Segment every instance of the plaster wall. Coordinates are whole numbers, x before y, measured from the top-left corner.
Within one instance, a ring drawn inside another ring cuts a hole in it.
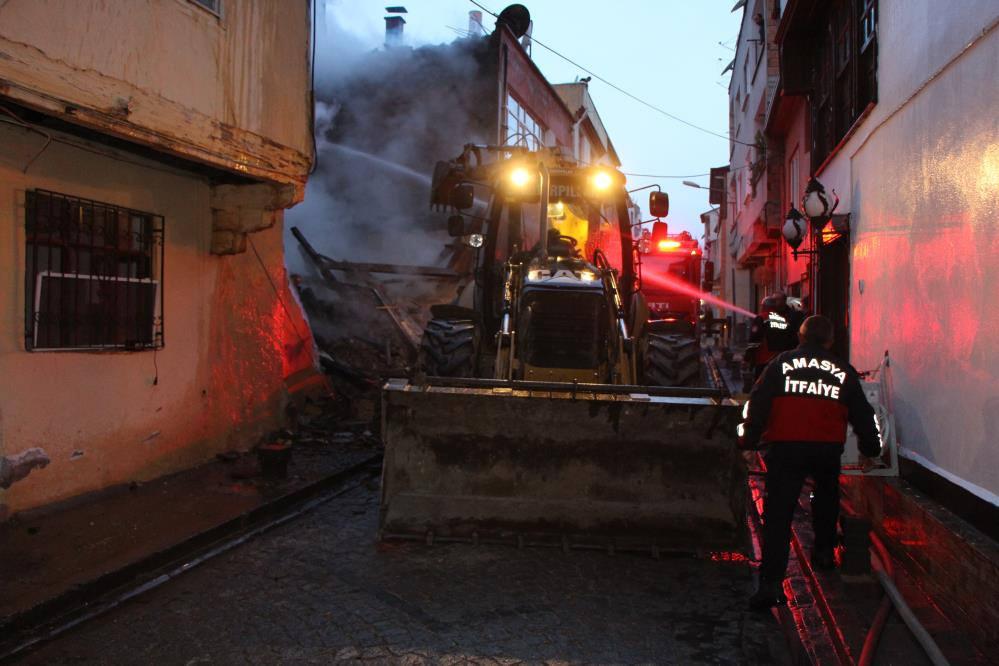
[[[905,454],[987,500],[999,505],[999,449],[994,444],[999,425],[999,310],[994,293],[999,277],[999,152],[999,87],[994,83],[999,54],[996,4],[987,0],[956,3],[941,13],[938,2],[889,0],[880,2],[878,104],[819,175],[823,183],[841,196],[840,210],[852,213],[851,338],[852,364],[862,369],[875,366],[886,348],[891,354],[899,437]]]
[[[309,93],[309,3],[305,0],[224,0],[220,17],[187,0],[131,0],[122,3],[103,0],[8,0],[0,5],[0,70],[0,77],[13,85],[8,91],[0,84],[0,94],[8,94],[47,111],[61,112],[67,104],[79,107],[75,120],[131,139],[153,143],[207,161],[219,161],[224,168],[236,163],[280,176],[285,169],[303,181],[311,152]]]
[[[23,168],[45,143],[44,137],[0,122],[0,287],[0,454],[13,454],[35,445],[47,450],[53,462],[0,494],[0,508],[17,511],[119,483],[152,478],[199,463],[226,449],[247,447],[281,423],[286,396],[283,379],[311,365],[311,340],[299,313],[293,321],[276,297],[263,268],[269,273],[292,314],[298,313],[285,279],[280,223],[250,237],[263,262],[253,252],[221,257],[209,254],[211,232],[210,189],[205,179],[59,134],[24,174]],[[24,345],[25,191],[36,187],[160,214],[166,218],[164,297],[165,347],[157,352],[27,352]],[[83,144],[84,150],[60,141]]]

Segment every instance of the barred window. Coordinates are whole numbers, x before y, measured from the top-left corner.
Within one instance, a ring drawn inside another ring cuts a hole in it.
[[[34,190],[26,192],[25,330],[26,348],[30,350],[77,349],[100,350],[136,350],[161,348],[164,343],[162,292],[163,276],[164,220],[162,216],[43,190]]]

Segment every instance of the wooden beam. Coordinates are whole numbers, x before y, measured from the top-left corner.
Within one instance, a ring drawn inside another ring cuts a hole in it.
[[[269,138],[228,124],[153,92],[91,70],[80,69],[50,58],[35,47],[0,37],[0,94],[28,107],[69,122],[177,156],[254,179],[295,186],[293,203],[301,202],[311,162],[311,157]]]

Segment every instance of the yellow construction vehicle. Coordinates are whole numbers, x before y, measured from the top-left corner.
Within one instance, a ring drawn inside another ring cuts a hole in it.
[[[650,343],[647,308],[637,273],[638,256],[624,175],[611,167],[578,165],[553,151],[468,145],[456,160],[437,163],[430,205],[456,211],[448,220],[449,233],[475,250],[474,275],[453,303],[434,306],[422,343],[422,373],[417,379],[388,381],[383,392],[383,439],[385,443],[380,531],[381,538],[484,541],[659,551],[707,551],[738,547],[744,540],[745,473],[734,442],[739,406],[717,387],[649,387],[645,371],[669,346]],[[648,204],[654,217],[667,216],[667,194],[654,190]]]

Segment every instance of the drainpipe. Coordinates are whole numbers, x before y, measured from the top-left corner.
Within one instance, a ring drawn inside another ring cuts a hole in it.
[[[573,131],[573,154],[577,163],[581,161],[580,154],[580,124],[587,118],[588,113],[585,107],[581,107],[578,119],[573,124],[572,133]]]

